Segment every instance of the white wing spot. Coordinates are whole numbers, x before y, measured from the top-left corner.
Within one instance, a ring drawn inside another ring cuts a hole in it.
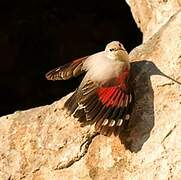
[[[107,119],[105,119],[102,124],[104,126],[108,124],[109,120]]]
[[[90,93],[96,89],[97,88],[92,88],[94,89],[91,89],[83,93],[84,96]]]
[[[129,104],[130,102],[131,104],[132,99],[132,95],[130,94]]]
[[[125,117],[126,120],[129,120],[130,116],[128,113]]]
[[[58,68],[54,71],[56,72],[60,70],[60,68]]]
[[[82,104],[79,104],[78,102],[78,109],[84,109],[86,107]]]
[[[115,120],[111,120],[110,124],[108,125],[111,127],[113,127],[115,124]]]
[[[117,126],[121,126],[123,121],[123,119],[118,119],[116,126],[117,124]]]
[[[126,98],[125,101],[125,102],[124,106],[127,107],[128,105],[128,96],[124,97]]]

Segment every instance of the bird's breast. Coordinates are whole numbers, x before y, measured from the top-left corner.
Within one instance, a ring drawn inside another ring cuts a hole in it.
[[[125,67],[126,64],[127,63],[118,61],[112,62],[108,60],[106,62],[106,60],[103,62],[100,61],[93,64],[92,65],[89,69],[86,76],[87,76],[87,78],[92,80],[95,81],[100,82],[104,81],[105,82],[111,79],[118,77],[121,73]]]

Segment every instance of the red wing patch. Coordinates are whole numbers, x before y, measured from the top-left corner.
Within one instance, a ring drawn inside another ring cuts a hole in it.
[[[130,92],[128,90],[124,90],[121,88],[117,86],[105,87],[97,87],[93,85],[95,83],[91,82],[93,83],[86,86],[86,85],[81,89],[79,89],[79,93],[80,93],[78,97],[79,104],[84,110],[86,116],[86,120],[88,121],[95,122],[95,126],[96,130],[102,134],[107,135],[111,135],[112,133],[113,132],[114,132],[116,136],[119,132],[119,130],[122,126],[123,121],[129,119],[129,115],[131,107],[130,105],[132,100],[132,96]]]
[[[90,123],[95,123],[95,127],[96,131],[109,136],[114,132],[115,135],[118,135],[124,121],[129,119],[130,115],[129,115],[132,110],[132,95],[127,84],[128,70],[125,70],[119,77],[104,84],[99,84],[90,80],[80,86],[76,93],[75,99],[71,100],[70,99],[70,103],[65,103],[71,105],[66,107],[74,114],[76,114],[76,110],[78,111],[82,110],[85,114],[85,120],[92,122]],[[74,101],[77,102],[77,106],[72,105]]]
[[[122,92],[120,88],[114,87],[102,87],[98,89],[97,88],[97,93],[100,100],[105,106],[106,104],[106,107],[119,107],[121,105],[124,98],[124,92]]]
[[[124,104],[124,105],[128,105],[123,102],[126,98],[127,100],[127,96],[125,92],[127,91],[127,86],[126,81],[128,77],[129,72],[128,69],[125,69],[125,70],[120,76],[115,79],[116,83],[116,85],[115,86],[107,87],[101,87],[97,89],[97,93],[100,100],[106,107],[119,107]]]

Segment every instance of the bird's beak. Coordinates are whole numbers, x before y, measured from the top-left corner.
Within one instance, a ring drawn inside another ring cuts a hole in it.
[[[124,48],[120,47],[119,50],[126,51]]]

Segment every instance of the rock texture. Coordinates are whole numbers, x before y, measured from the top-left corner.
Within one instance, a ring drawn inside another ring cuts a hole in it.
[[[181,70],[181,11],[177,11],[155,32],[149,34],[149,39],[130,53],[130,57],[132,61],[132,80],[135,88],[136,100],[136,104],[129,123],[127,129],[121,133],[119,137],[107,137],[95,134],[93,126],[88,125],[83,127],[76,119],[66,117],[65,112],[62,107],[66,97],[50,105],[14,113],[14,114],[0,117],[0,179],[20,179],[47,180],[52,179],[79,180],[108,180],[112,179],[139,180],[145,179],[156,180],[154,179],[165,180],[169,179],[178,180],[181,178]]]
[[[180,10],[181,6],[181,1],[179,0],[126,0],[129,5],[130,5],[132,13],[137,24],[143,33],[143,37],[144,41],[148,40],[154,33],[158,31],[161,26],[167,22],[170,18],[172,16],[178,11]]]

